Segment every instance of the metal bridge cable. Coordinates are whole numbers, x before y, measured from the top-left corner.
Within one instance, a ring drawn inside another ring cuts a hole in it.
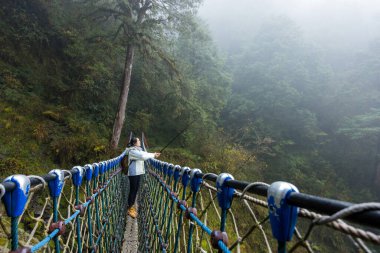
[[[313,222],[318,225],[329,223],[329,222],[344,218],[353,214],[371,210],[380,210],[380,203],[372,202],[368,202],[370,203],[366,203],[356,204],[346,208],[330,216],[323,216],[319,218],[316,218]]]
[[[324,214],[331,215],[350,206],[355,205],[352,203],[346,202],[332,199],[324,198],[307,194],[301,193],[292,192],[289,196],[287,200],[289,204],[303,208],[320,213]],[[364,225],[380,229],[380,211],[371,210],[361,213],[357,213],[354,215],[345,217],[347,220]],[[237,180],[230,180],[225,185],[242,191],[251,183]],[[262,196],[266,197],[267,193],[268,187],[263,185],[261,186],[259,185],[248,189],[247,192],[253,193]],[[216,182],[216,176],[209,175],[205,180],[213,182]],[[196,177],[202,178],[204,174],[198,173]]]

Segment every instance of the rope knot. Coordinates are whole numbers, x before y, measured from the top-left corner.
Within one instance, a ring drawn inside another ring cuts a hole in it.
[[[178,198],[178,194],[176,192],[172,191],[171,192],[172,199]]]
[[[79,210],[80,211],[79,215],[82,216],[83,216],[85,211],[85,207],[81,204],[79,205],[74,206],[75,211],[76,210]]]
[[[55,229],[59,229],[59,231],[57,235],[62,235],[64,234],[66,229],[66,225],[65,225],[64,221],[57,221],[59,222],[52,223],[49,227],[49,228],[48,232],[50,233],[54,231]]]
[[[191,217],[190,214],[192,214],[196,216],[197,216],[197,209],[193,207],[190,207],[186,209],[185,213],[185,217],[188,219],[192,218]]]
[[[179,200],[179,202],[177,204],[177,208],[180,209],[181,209],[181,205],[185,207],[187,210],[188,206],[186,200]]]
[[[221,241],[226,245],[228,245],[228,236],[226,232],[223,232],[215,230],[211,232],[211,243],[214,249],[220,249],[219,244],[218,246],[219,241]],[[221,250],[218,251],[221,252]]]

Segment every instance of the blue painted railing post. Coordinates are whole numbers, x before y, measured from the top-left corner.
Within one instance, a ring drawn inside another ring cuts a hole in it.
[[[58,169],[54,169],[49,172],[50,175],[55,175],[55,179],[50,181],[48,184],[49,188],[50,196],[52,197],[53,201],[53,223],[59,222],[58,221],[58,199],[62,191],[63,186],[64,182],[64,175],[63,171]],[[59,237],[57,234],[54,238],[55,249],[57,253],[61,252],[60,251]]]
[[[203,180],[201,177],[197,177],[197,173],[198,174],[203,172],[199,169],[195,168],[196,169],[192,169],[190,173],[190,182],[192,193],[192,202],[191,207],[194,208],[196,207],[196,197],[198,192],[199,192],[201,184],[202,184]],[[187,252],[190,253],[192,250],[192,236],[194,228],[194,224],[192,223],[190,223],[189,233],[188,244]]]
[[[214,230],[211,234],[211,243],[214,249],[218,249],[221,253],[223,247],[225,248],[228,244],[228,236],[226,232],[226,227],[227,211],[231,208],[233,197],[235,190],[234,188],[227,186],[227,182],[234,179],[233,175],[226,173],[222,173],[216,178],[217,197],[219,206],[221,209],[221,218],[220,231]]]
[[[23,212],[27,201],[30,188],[30,182],[29,178],[24,175],[14,175],[6,178],[3,182],[12,182],[16,185],[15,189],[9,192],[5,192],[5,193],[2,199],[8,216],[11,217],[11,250],[16,250],[18,247],[18,221],[20,216]]]
[[[79,192],[79,188],[82,183],[83,176],[84,172],[82,167],[80,166],[75,166],[73,169],[77,171],[72,175],[73,183],[75,187],[76,192],[75,196],[76,200],[75,201],[76,209],[80,210],[81,206],[80,205],[79,199],[80,195]],[[80,235],[81,230],[80,223],[79,215],[77,216],[76,217],[77,242],[78,248],[78,253],[80,253],[82,252],[81,233]]]
[[[184,203],[186,196],[186,189],[188,185],[190,178],[190,173],[189,175],[190,169],[189,167],[183,167],[180,172],[181,180],[183,187],[182,198],[182,202],[184,205],[185,201]],[[175,241],[174,250],[173,252],[176,253],[178,248],[179,239],[180,237],[182,224],[183,220],[182,221],[183,214],[183,210],[180,208],[179,207],[180,212],[178,224],[178,227]]]
[[[232,202],[235,189],[231,187],[229,187],[225,184],[230,180],[233,180],[234,178],[231,174],[225,173],[221,173],[217,178],[216,183],[217,193],[217,197],[219,205],[222,211],[221,216],[221,224],[220,228],[221,232],[225,232],[225,227],[228,209],[230,209]]]
[[[289,196],[292,192],[299,192],[297,188],[293,185],[289,183],[285,182],[275,182],[270,185],[268,191],[267,198],[269,211],[269,215],[272,231],[273,236],[277,239],[278,243],[278,253],[286,253],[286,241],[290,241],[292,237],[294,232],[298,214],[299,208],[288,204],[287,200]]]

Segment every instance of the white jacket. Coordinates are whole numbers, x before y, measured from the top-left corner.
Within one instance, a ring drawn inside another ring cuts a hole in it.
[[[138,175],[145,174],[144,161],[154,157],[154,153],[149,153],[142,150],[141,147],[132,147],[127,150],[128,158],[129,169],[128,170],[128,176],[136,176]]]

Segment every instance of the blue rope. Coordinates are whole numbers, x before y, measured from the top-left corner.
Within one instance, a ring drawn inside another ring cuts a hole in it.
[[[56,229],[44,239],[37,244],[31,248],[31,252],[34,252],[38,250],[44,246],[53,238],[58,234],[60,230],[58,229]]]
[[[53,238],[57,238],[59,237],[55,237],[58,233],[60,230],[58,229],[56,229],[41,241],[35,245],[31,248],[32,252],[34,252],[38,250],[44,246]],[[66,225],[73,221],[80,213],[80,210],[77,210],[68,218],[64,221],[65,226]],[[83,204],[84,208],[88,207],[91,201],[91,199]],[[92,196],[95,197],[99,194],[97,193]],[[17,223],[16,221],[16,225],[17,227]],[[54,217],[53,218],[54,220]],[[13,223],[12,224],[13,226]]]
[[[222,242],[224,241],[219,240],[218,243],[219,248],[225,253],[229,253],[231,252],[227,246]]]
[[[120,214],[123,209],[121,206],[125,201],[114,197],[121,194],[121,190],[112,184],[110,188],[113,194],[106,195],[107,207],[108,205],[108,196],[113,204],[111,209],[107,212],[111,219],[108,218],[102,229],[104,231],[106,224],[111,234],[111,230],[115,234],[123,227],[121,223],[116,221],[116,217],[121,217],[112,211],[115,204],[119,204],[118,214]],[[89,241],[91,245],[93,242],[93,236],[91,216],[91,211],[89,207],[92,199],[97,200],[97,196],[104,191],[107,185],[113,180],[113,182],[122,184],[121,177],[114,177],[122,170],[114,171],[111,175],[111,170],[115,170],[117,166],[114,166],[109,169],[108,173],[109,178],[104,186],[96,193],[91,196],[91,198],[82,205],[84,208],[88,208],[88,225]],[[30,246],[30,251],[33,252],[37,251],[47,245],[50,241],[54,240],[55,252],[59,253],[61,249],[59,241],[59,235],[60,229],[56,228],[42,240],[33,246]],[[18,223],[20,216],[15,217],[11,217],[11,251],[17,251],[19,243],[18,238],[19,237],[18,230]],[[71,216],[64,220],[65,225],[72,223],[75,218],[76,220],[78,253],[82,253],[82,246],[80,235],[80,222],[79,218],[80,210],[76,210]],[[58,222],[58,197],[52,197],[53,211],[53,217],[52,222],[54,223]],[[80,202],[79,199],[80,195],[79,190],[79,186],[75,186],[75,204],[79,206]],[[118,248],[117,244],[121,243],[121,238],[116,236],[117,241],[113,241],[111,246],[111,240],[109,246],[115,250]],[[91,195],[90,188],[90,182],[87,182],[87,195]],[[99,217],[99,213],[98,208],[96,208],[97,220],[100,224]],[[96,186],[96,178],[94,178],[94,189]],[[112,221],[112,229],[110,229],[110,220]],[[101,240],[101,235],[97,238]],[[122,217],[120,220],[123,221]]]
[[[190,213],[190,216],[192,219],[193,220],[197,223],[197,225],[201,227],[203,231],[204,231],[209,235],[211,235],[212,232],[210,228],[209,228],[196,217],[198,216],[193,215],[195,214]]]
[[[65,220],[64,224],[66,225],[74,220],[74,218],[75,218],[79,215],[80,211],[81,210],[78,210],[74,212],[72,216],[71,216],[67,219]]]

